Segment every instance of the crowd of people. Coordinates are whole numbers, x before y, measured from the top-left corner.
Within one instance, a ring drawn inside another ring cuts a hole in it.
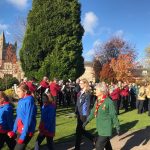
[[[112,148],[109,137],[112,135],[112,128],[116,127],[117,134],[119,134],[120,130],[118,117],[116,116],[120,114],[120,109],[124,109],[126,112],[130,110],[137,109],[137,114],[141,114],[148,111],[148,116],[150,116],[150,84],[144,85],[146,84],[136,85],[135,83],[131,83],[121,82],[108,84],[104,82],[98,83],[89,82],[85,79],[77,79],[75,83],[70,80],[64,82],[63,80],[58,81],[56,77],[51,82],[47,77],[43,77],[42,81],[38,84],[36,83],[34,78],[28,80],[25,78],[21,81],[16,90],[19,100],[17,105],[16,114],[16,119],[14,120],[13,108],[11,104],[7,95],[2,91],[0,91],[0,149],[2,149],[5,143],[8,145],[9,149],[21,150],[25,149],[27,145],[30,141],[34,134],[36,125],[37,103],[39,104],[41,112],[41,118],[39,126],[39,133],[36,140],[35,145],[35,150],[38,150],[42,141],[46,138],[47,142],[47,146],[49,150],[54,150],[53,139],[55,135],[56,121],[56,110],[58,106],[66,107],[75,106],[75,112],[77,119],[76,135],[75,146],[75,150],[80,150],[80,146],[81,140],[83,135],[90,139],[92,143],[96,148],[96,150],[111,150]],[[96,127],[98,132],[98,136],[97,141],[92,134],[85,130],[85,126],[94,118],[96,118]]]

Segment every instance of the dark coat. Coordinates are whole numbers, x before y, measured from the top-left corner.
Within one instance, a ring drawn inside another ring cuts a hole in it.
[[[85,116],[87,117],[89,115],[90,109],[90,93],[89,92],[85,92],[82,94],[81,95],[81,91],[80,91],[77,96],[76,111],[75,112],[76,114],[82,116],[80,117]]]

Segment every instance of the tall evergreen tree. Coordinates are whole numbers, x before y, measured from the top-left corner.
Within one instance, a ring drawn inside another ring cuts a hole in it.
[[[81,11],[80,10],[80,5],[78,0],[68,0],[70,1],[62,0],[33,0],[32,10],[29,12],[27,20],[27,27],[22,47],[20,51],[20,58],[22,65],[23,70],[25,71],[26,76],[31,77],[29,76],[34,76],[39,79],[46,75],[51,78],[56,77],[64,79],[68,78],[73,79],[77,78],[84,73],[84,60],[82,56],[82,38],[84,31],[81,25],[80,20]]]

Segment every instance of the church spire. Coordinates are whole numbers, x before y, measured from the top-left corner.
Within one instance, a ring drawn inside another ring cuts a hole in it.
[[[3,44],[5,44],[5,35],[3,30],[2,34]]]
[[[5,37],[4,30],[3,32],[0,36],[0,68],[2,65],[2,63],[3,51],[5,43]]]

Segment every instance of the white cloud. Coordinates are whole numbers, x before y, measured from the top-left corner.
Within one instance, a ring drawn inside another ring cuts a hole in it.
[[[0,24],[0,31],[6,30],[8,27],[8,25],[4,24]]]
[[[117,31],[112,35],[119,37],[123,37],[124,35],[124,31],[123,30],[119,30]]]
[[[20,9],[26,8],[27,6],[27,1],[29,0],[6,0],[15,6]]]
[[[87,12],[85,15],[84,19],[83,20],[83,26],[86,34],[87,33],[92,34],[93,36],[94,32],[94,29],[97,27],[98,23],[98,17],[93,13],[95,12]]]
[[[96,40],[93,45],[94,48],[100,47],[102,44],[103,43],[99,40]]]
[[[86,54],[87,57],[92,57],[96,55],[96,54],[99,50],[102,45],[102,42],[100,40],[96,40],[93,44],[92,50],[91,48]]]
[[[6,34],[9,35],[11,35],[11,33],[6,30]]]
[[[91,57],[93,57],[95,53],[92,48],[91,50],[89,50],[86,54],[86,56]]]

